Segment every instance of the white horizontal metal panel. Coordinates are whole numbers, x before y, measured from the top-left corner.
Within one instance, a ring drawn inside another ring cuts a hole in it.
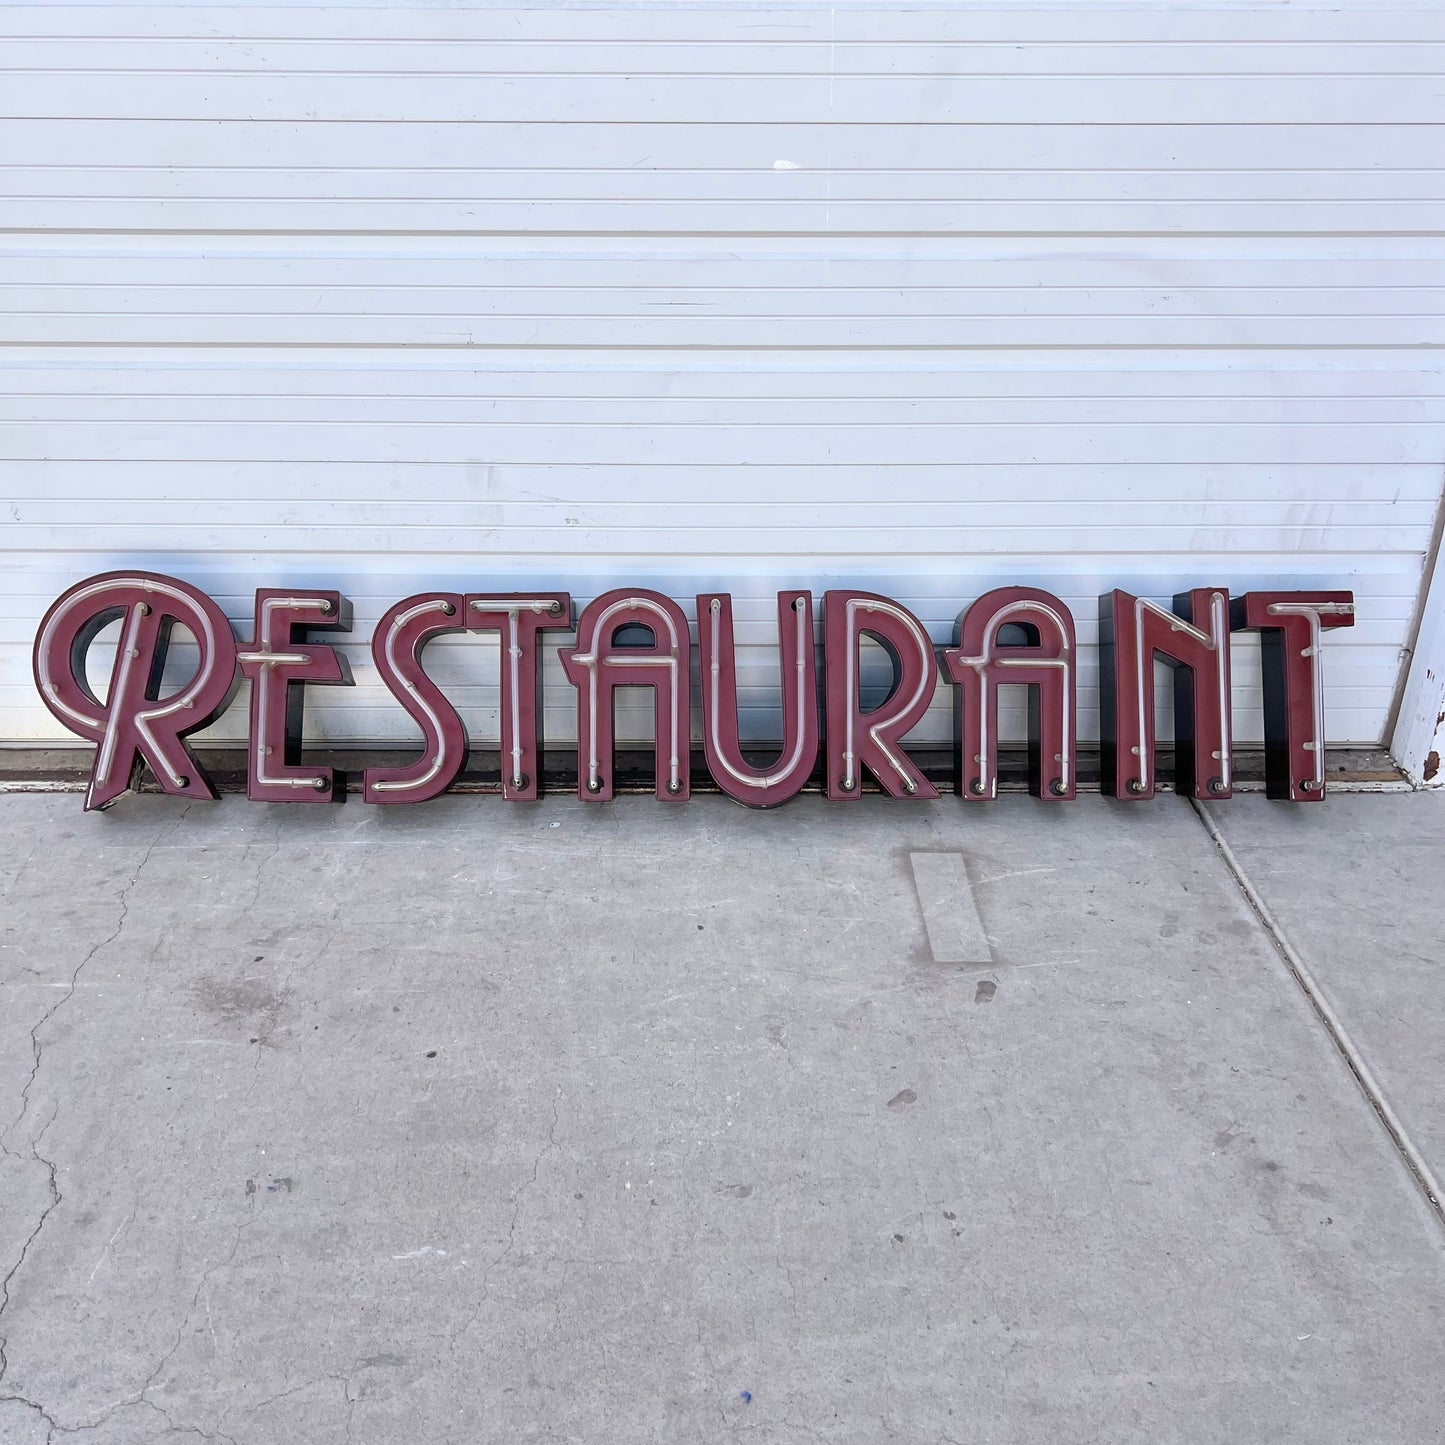
[[[736,114],[761,123],[799,123],[828,112],[830,104],[856,124],[1021,124],[1047,113],[1054,123],[1208,124],[1228,114],[1233,125],[1346,123],[1433,124],[1439,119],[1438,77],[1432,74],[1340,75],[1246,74],[1192,70],[1185,86],[1175,74],[960,75],[854,75],[804,71],[781,75],[640,73],[514,74],[372,72],[368,74],[258,71],[163,71],[117,68],[122,57],[111,49],[108,69],[16,73],[7,85],[2,101],[6,116],[33,118],[304,122],[314,116],[355,123],[383,121],[638,123],[665,120],[686,126]]]
[[[621,184],[629,171],[634,185],[656,171],[678,178],[731,175],[737,185],[778,184],[793,171],[830,173],[836,186],[848,187],[860,171],[874,182],[928,186],[930,175],[989,175],[999,184],[1027,184],[1107,187],[1109,178],[1127,170],[1130,188],[1189,182],[1245,196],[1269,174],[1272,196],[1343,194],[1335,186],[1370,184],[1373,176],[1413,189],[1422,173],[1412,162],[1440,131],[1440,117],[1420,126],[1374,124],[1367,130],[1336,118],[1318,126],[1251,125],[1248,132],[1249,166],[1240,166],[1239,136],[1213,123],[1058,125],[1044,117],[1019,125],[838,125],[812,120],[780,126],[739,116],[689,126],[661,123],[602,125],[567,122],[472,124],[371,122],[360,153],[355,124],[316,119],[199,127],[188,121],[105,119],[0,119],[0,151],[27,182],[40,183],[48,166],[106,167],[113,187],[151,183],[175,193],[227,194],[246,185],[257,195],[287,187],[294,172],[330,187],[326,197],[364,198],[403,185],[407,195],[440,195],[454,174],[530,186],[535,171],[590,178],[589,193],[607,198],[604,177]],[[1094,45],[1095,58],[1112,53]]]
[[[956,350],[974,348],[1352,348],[1437,347],[1445,341],[1445,289],[1438,260],[1402,255],[1391,286],[1362,301],[1372,264],[1304,256],[1205,261],[1202,275],[1191,273],[1189,258],[1141,247],[1106,264],[1057,256],[1014,259],[961,253],[944,262],[880,255],[869,263],[749,255],[749,245],[696,258],[602,258],[569,250],[518,258],[476,252],[462,262],[425,255],[322,259],[313,244],[297,255],[155,257],[137,246],[59,256],[11,245],[0,247],[0,345],[194,345],[539,348]]]
[[[775,589],[855,584],[900,598],[945,642],[962,604],[990,587],[1025,581],[1057,590],[1079,617],[1082,736],[1097,732],[1097,595],[1115,585],[1160,598],[1191,584],[1353,586],[1359,625],[1325,640],[1331,739],[1374,743],[1385,731],[1440,496],[1445,272],[1441,257],[1445,7],[1254,5],[689,6],[473,9],[364,4],[6,6],[0,15],[0,491],[0,740],[60,737],[28,682],[28,645],[47,602],[79,576],[122,565],[176,573],[212,591],[244,634],[257,584],[338,586],[355,601],[354,688],[316,690],[308,716],[314,736],[374,742],[409,735],[372,671],[365,637],[387,603],[420,587],[569,586],[579,602],[618,583],[735,593],[744,735],[776,735]],[[496,646],[471,638],[437,644],[432,662],[480,739],[497,735]],[[1257,646],[1239,640],[1235,728],[1244,741],[1261,736]],[[565,739],[576,713],[551,645],[547,664],[549,729]],[[946,688],[915,737],[951,736]],[[621,735],[645,736],[646,710],[627,704]],[[212,731],[238,737],[240,708]]]
[[[758,232],[818,235],[885,234],[896,236],[1008,235],[1049,230],[1061,235],[1139,234],[1228,235],[1247,233],[1350,236],[1379,227],[1393,234],[1427,236],[1442,230],[1442,203],[1436,198],[1418,200],[1379,199],[1370,193],[1379,188],[1365,181],[1361,197],[1315,201],[1158,200],[1128,196],[1095,201],[980,200],[894,203],[829,198],[699,201],[677,198],[657,202],[548,200],[524,201],[414,199],[384,204],[327,199],[198,201],[22,197],[0,211],[0,223],[12,230],[25,217],[49,231],[212,231],[260,226],[262,233],[403,232],[437,235],[487,231],[494,234],[592,234],[615,239],[645,233],[744,236]]]
[[[915,0],[904,10],[859,0],[792,0],[788,3],[722,6],[709,0],[661,0],[626,8],[603,5],[454,8],[406,7],[389,0],[355,0],[322,8],[312,0],[269,0],[256,4],[134,4],[107,0],[52,0],[7,8],[4,33],[18,37],[138,39],[197,38],[210,43],[229,37],[248,43],[267,38],[397,42],[611,42],[643,47],[666,42],[759,42],[769,48],[797,44],[1028,44],[1073,43],[1218,45],[1245,42],[1306,48],[1314,44],[1348,42],[1358,46],[1445,41],[1445,16],[1431,5],[1374,3],[1370,0],[1312,5],[1210,0],[1183,8],[1166,0],[1140,0],[1113,8],[1064,0],[1025,6],[952,0]]]
[[[976,465],[1167,462],[1367,464],[1428,461],[1441,452],[1445,423],[1404,429],[1387,423],[1325,423],[1294,429],[1232,427],[1227,424],[1039,425],[1026,430],[1007,424],[907,426],[781,423],[772,427],[711,425],[648,426],[608,425],[507,426],[481,422],[449,428],[423,423],[355,423],[333,428],[284,422],[227,423],[141,422],[72,423],[10,422],[0,424],[0,456],[13,459],[200,459],[209,445],[238,460],[468,462],[483,456],[499,466],[540,464],[686,467],[706,457],[712,466],[784,465],[816,467],[835,458],[864,466],[910,465],[955,466],[961,457]],[[670,527],[666,514],[649,520],[652,526]],[[1115,526],[1128,519],[1100,517]]]
[[[900,77],[1090,75],[1165,76],[1181,72],[1181,54],[1176,42],[1137,40],[1100,49],[1098,42],[1036,38],[1030,45],[951,38],[934,41],[878,38],[783,40],[764,45],[736,38],[735,29],[729,38],[668,38],[655,32],[628,40],[592,39],[582,33],[547,40],[510,37],[454,39],[349,36],[345,47],[326,39],[244,34],[244,49],[216,36],[58,35],[15,37],[9,50],[15,67],[44,72],[121,70],[133,73],[387,75],[490,77],[635,75],[640,68],[654,75],[744,75]],[[1207,75],[1354,75],[1367,68],[1371,74],[1429,75],[1439,65],[1441,42],[1372,40],[1363,54],[1358,41],[1320,40],[1277,46],[1237,38],[1215,41],[1189,58],[1183,70],[1192,78]],[[672,17],[654,9],[644,22],[650,32],[672,28]],[[257,25],[254,12],[237,12],[233,22],[237,34]],[[448,28],[445,19],[428,28]]]

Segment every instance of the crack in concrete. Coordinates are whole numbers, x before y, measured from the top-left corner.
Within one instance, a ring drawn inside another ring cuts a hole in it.
[[[87,967],[100,952],[115,942],[123,931],[128,917],[130,896],[155,849],[178,830],[194,804],[188,804],[170,828],[156,837],[147,848],[127,882],[116,896],[120,911],[115,928],[109,936],[93,945],[73,971],[65,992],[42,1016],[30,1030],[33,1064],[31,1072],[21,1092],[21,1110],[0,1137],[0,1142],[8,1140],[23,1122],[29,1108],[29,1095],[41,1065],[44,1047],[38,1036],[40,1031],[70,1000],[77,990],[79,979]]]
[[[0,1396],[0,1404],[18,1404],[37,1413],[45,1423],[47,1428],[46,1440],[48,1445],[57,1430],[67,1433],[41,1404],[19,1394],[12,1393]]]
[[[149,1398],[149,1392],[164,1368],[179,1350],[182,1339],[204,1291],[208,1289],[210,1279],[217,1271],[230,1265],[239,1251],[242,1234],[256,1222],[254,1199],[250,1207],[250,1217],[237,1225],[231,1248],[227,1256],[204,1269],[170,1348],[152,1370],[133,1401],[124,1402],[128,1405],[143,1404],[155,1405]]]
[[[787,1282],[789,1294],[788,1304],[791,1317],[796,1325],[800,1324],[797,1303],[797,1290],[796,1285],[791,1267],[779,1257],[778,1264],[783,1272]]]
[[[263,1410],[280,1401],[313,1388],[328,1376],[305,1381],[300,1384],[288,1387],[247,1408],[246,1412],[248,1416],[254,1416]]]
[[[10,1289],[13,1278],[23,1265],[31,1247],[43,1228],[50,1215],[60,1203],[63,1197],[57,1183],[57,1166],[53,1161],[47,1160],[35,1152],[34,1159],[48,1169],[47,1183],[50,1199],[42,1211],[34,1228],[26,1239],[15,1263],[0,1282],[0,1317],[10,1304]],[[0,1336],[0,1380],[7,1374],[9,1364],[7,1352],[8,1335]]]
[[[462,1325],[451,1333],[450,1342],[453,1346],[474,1324],[489,1294],[489,1282],[492,1271],[509,1256],[515,1245],[515,1234],[520,1213],[522,1196],[536,1182],[542,1159],[558,1147],[555,1137],[560,1117],[560,1104],[555,1096],[552,1107],[552,1120],[546,1141],[534,1160],[528,1177],[520,1182],[512,1193],[513,1208],[506,1245],[483,1267],[480,1275],[482,1294],[476,1305]]]
[[[28,869],[30,863],[41,846],[41,842],[36,842],[27,853],[18,870],[8,881],[7,892],[14,890]]]
[[[325,1383],[339,1383],[342,1388],[343,1400],[347,1407],[346,1439],[349,1443],[353,1437],[352,1420],[356,1406],[362,1398],[360,1394],[352,1395],[352,1377],[355,1371],[364,1367],[364,1360],[357,1359],[347,1373],[330,1372],[288,1387],[246,1408],[247,1418],[253,1418],[263,1410],[283,1400],[305,1392]],[[228,1409],[220,1418],[224,1419],[231,1413]],[[231,1438],[222,1434],[220,1438],[227,1439]]]
[[[705,1340],[701,1317],[694,1317],[694,1326],[697,1345],[705,1366],[707,1377],[720,1396],[724,1387],[720,1377],[716,1359],[710,1347]],[[715,1405],[723,1425],[734,1439],[738,1439],[739,1423],[729,1415],[720,1397]]]
[[[21,1092],[21,1107],[16,1117],[0,1137],[0,1147],[9,1157],[23,1158],[9,1147],[9,1140],[24,1121],[30,1108],[30,1093],[40,1070],[44,1055],[40,1033],[76,993],[81,976],[93,959],[122,935],[129,914],[129,898],[156,847],[179,828],[194,804],[187,804],[171,827],[154,838],[118,895],[119,915],[115,928],[109,936],[93,945],[76,966],[65,991],[31,1028],[32,1069]],[[47,1186],[50,1198],[25,1242],[15,1263],[0,1282],[0,1319],[4,1316],[11,1302],[11,1285],[46,1222],[64,1198],[57,1184],[58,1167],[55,1162],[41,1155],[38,1146],[58,1115],[58,1104],[51,1117],[30,1144],[30,1157],[47,1171]],[[0,1381],[8,1374],[8,1335],[0,1335]]]
[[[345,1431],[345,1439],[346,1445],[351,1445],[353,1438],[353,1422],[356,1405],[360,1397],[352,1397],[351,1392],[351,1378],[349,1374],[344,1376],[331,1376],[335,1380],[339,1380],[342,1385],[343,1398],[347,1408],[347,1413]]]
[[[77,992],[81,975],[95,958],[119,939],[128,921],[130,897],[157,846],[178,831],[193,805],[186,805],[174,823],[152,841],[117,896],[119,916],[112,932],[93,946],[75,967],[64,993],[29,1031],[34,1065],[22,1090],[20,1112],[0,1137],[0,1149],[12,1157],[22,1158],[7,1142],[25,1120],[30,1107],[30,1093],[43,1063],[44,1047],[39,1034]],[[208,1442],[220,1441],[236,1445],[231,1436],[219,1432],[209,1433],[194,1425],[180,1423],[147,1395],[161,1369],[179,1347],[181,1337],[199,1296],[218,1264],[205,1272],[173,1345],[148,1378],[137,1397],[107,1409],[97,1420],[79,1426],[66,1426],[39,1403],[13,1391],[0,1397],[0,1403],[18,1403],[37,1412],[45,1422],[47,1445],[58,1435],[75,1435],[92,1431],[120,1410],[144,1406],[162,1416],[171,1432],[193,1434]],[[0,1282],[0,1316],[10,1306],[10,1286],[49,1217],[64,1199],[57,1182],[58,1164],[39,1153],[39,1146],[58,1116],[58,1104],[30,1144],[30,1157],[46,1169],[50,1200],[24,1244],[14,1265]],[[8,1373],[7,1336],[0,1336],[0,1380]],[[253,1220],[240,1225],[227,1264],[239,1248],[240,1234]]]
[[[157,1403],[148,1399],[141,1399],[116,1408],[135,1408],[143,1405],[159,1414],[167,1423],[169,1430],[176,1433],[192,1434],[207,1442],[223,1441],[228,1445],[237,1445],[236,1439],[225,1432],[208,1432],[193,1424],[185,1423],[178,1423],[170,1413]]]
[[[46,1424],[46,1445],[51,1445],[57,1436],[73,1436],[94,1431],[111,1416],[123,1410],[145,1407],[160,1415],[166,1422],[168,1433],[192,1434],[207,1442],[223,1442],[227,1445],[238,1445],[233,1437],[223,1432],[207,1432],[195,1425],[177,1422],[171,1414],[155,1402],[147,1400],[127,1401],[108,1410],[97,1420],[84,1425],[68,1426],[61,1423],[40,1404],[19,1394],[0,1395],[0,1404],[16,1403],[35,1411]]]
[[[227,1445],[238,1445],[233,1436],[221,1430],[207,1431],[192,1423],[180,1422],[162,1405],[148,1395],[165,1367],[178,1351],[187,1328],[203,1292],[207,1290],[212,1275],[232,1262],[239,1250],[242,1234],[255,1222],[254,1203],[250,1217],[237,1225],[231,1248],[227,1256],[204,1270],[193,1294],[192,1300],[169,1348],[151,1371],[135,1396],[107,1408],[96,1419],[85,1425],[65,1427],[46,1415],[49,1426],[47,1445],[54,1434],[73,1435],[96,1429],[108,1419],[124,1411],[143,1407],[157,1413],[165,1420],[170,1431],[181,1434],[192,1434],[207,1442],[223,1442]]]
[[[273,836],[271,851],[258,863],[257,867],[254,892],[247,910],[247,915],[253,914],[259,902],[262,890],[264,873],[267,868],[274,860],[279,853],[281,842],[279,828]]]

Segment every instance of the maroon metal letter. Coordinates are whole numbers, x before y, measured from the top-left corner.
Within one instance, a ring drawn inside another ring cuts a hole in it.
[[[936,687],[937,673],[931,640],[920,621],[906,609],[887,598],[864,592],[828,591],[824,599],[825,668],[827,700],[826,749],[826,795],[831,799],[855,799],[861,795],[861,770],[868,767],[888,794],[925,799],[938,798],[938,791],[908,759],[901,746],[901,738],[923,718]],[[880,641],[893,659],[894,686],[885,702],[866,714],[860,709],[860,643],[864,632]]]
[[[710,774],[727,795],[749,806],[764,808],[779,805],[797,794],[807,783],[816,761],[819,741],[815,643],[811,592],[779,592],[778,606],[784,753],[773,769],[755,769],[744,762],[740,749],[732,604],[730,594],[703,594],[697,596],[703,713],[703,741]]]
[[[346,629],[341,595],[334,591],[257,589],[253,640],[236,654],[242,672],[251,683],[247,797],[256,801],[330,802],[334,796],[335,779],[331,768],[299,768],[305,685],[347,683],[351,680],[333,646],[295,640],[298,629]]]
[[[613,797],[614,745],[614,690],[620,685],[652,686],[655,696],[656,797],[681,801],[689,797],[690,745],[690,640],[686,618],[675,602],[657,593],[640,589],[610,591],[588,604],[578,622],[577,647],[561,649],[562,664],[578,693],[579,797],[601,801]],[[639,626],[651,630],[654,641],[650,647],[616,646],[615,635],[620,629]]]
[[[1100,605],[1101,760],[1104,792],[1120,798],[1145,798],[1155,796],[1155,700],[1154,657],[1157,652],[1175,671],[1175,791],[1202,799],[1229,797],[1232,791],[1229,594],[1225,588],[1199,588],[1174,596],[1174,612],[1120,590],[1104,595]]]
[[[501,736],[503,797],[509,801],[531,801],[539,797],[540,755],[539,749],[540,679],[537,633],[550,629],[570,630],[572,623],[572,599],[568,593],[469,594],[466,599],[467,628],[472,631],[495,630],[501,631]]]
[[[148,766],[163,792],[197,798],[215,798],[215,791],[183,739],[221,715],[230,697],[236,670],[235,641],[228,620],[211,598],[182,581],[148,572],[112,572],[93,577],[67,590],[45,613],[32,654],[37,688],[46,707],[66,728],[98,744],[84,809],[104,809],[135,785],[142,761]],[[199,652],[198,668],[188,684],[162,700],[159,691],[170,633],[177,622],[193,633]],[[124,619],[105,703],[98,700],[86,680],[85,656],[98,633],[116,618]]]
[[[457,593],[434,592],[413,595],[391,606],[379,620],[370,647],[381,679],[422,731],[424,742],[421,757],[407,766],[366,768],[363,779],[363,796],[367,803],[385,804],[422,802],[444,793],[464,766],[467,752],[466,732],[459,714],[434,681],[426,673],[419,656],[426,643],[440,635],[465,630],[464,597]]]
[[[998,688],[1001,683],[1027,684],[1030,690],[1030,790],[1037,797],[1067,799],[1076,797],[1074,746],[1076,731],[1075,625],[1067,605],[1050,593],[1020,586],[992,590],[970,605],[959,622],[959,645],[943,653],[949,675],[960,687],[961,770],[957,779],[957,792],[966,799],[994,799],[997,794],[998,744]],[[1010,624],[1024,628],[1031,639],[1023,644],[999,643],[1001,628]]]
[[[1322,630],[1354,626],[1354,598],[1351,591],[1249,592],[1233,603],[1233,627],[1260,630],[1264,704],[1266,796],[1295,801],[1319,801],[1326,793],[1324,701],[1320,643]]]

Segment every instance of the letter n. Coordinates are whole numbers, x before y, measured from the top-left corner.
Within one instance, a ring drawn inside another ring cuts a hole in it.
[[[1197,588],[1175,596],[1172,612],[1153,602],[1119,590],[1105,595],[1100,603],[1101,760],[1104,792],[1120,798],[1152,798],[1156,789],[1155,690],[1154,660],[1157,655],[1174,669],[1175,735],[1175,792],[1203,799],[1228,797],[1232,792],[1229,594],[1224,588]]]

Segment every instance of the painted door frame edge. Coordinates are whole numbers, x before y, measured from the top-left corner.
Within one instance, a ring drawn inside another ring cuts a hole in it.
[[[1445,524],[1445,501],[1442,501],[1427,559],[1412,647],[1409,652],[1396,717],[1388,742],[1391,756],[1415,787],[1445,785],[1445,772],[1441,766],[1441,754],[1445,749],[1445,567],[1442,562],[1441,534]]]

